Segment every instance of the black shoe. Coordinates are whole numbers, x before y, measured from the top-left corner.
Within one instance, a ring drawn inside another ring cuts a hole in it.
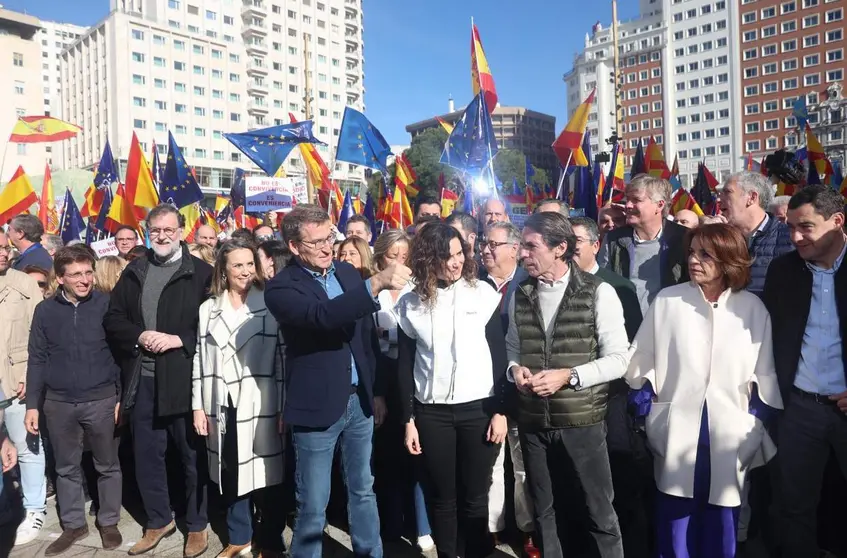
[[[55,498],[56,492],[55,486],[51,478],[48,476],[46,480],[46,500],[49,501]]]

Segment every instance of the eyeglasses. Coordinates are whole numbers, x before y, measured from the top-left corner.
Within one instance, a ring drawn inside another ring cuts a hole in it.
[[[12,249],[11,247],[7,246],[0,246],[0,253],[11,253]]]
[[[321,239],[313,241],[308,241],[302,240],[298,242],[305,245],[306,245],[316,250],[320,250],[327,246],[332,246],[336,240],[336,236],[333,234],[324,239]]]
[[[274,239],[274,235],[259,235],[255,238],[260,242],[262,242]]]
[[[93,271],[86,271],[84,272],[78,272],[70,274],[65,274],[64,277],[65,279],[69,279],[73,281],[78,281],[84,278],[87,279],[91,279],[95,276]]]
[[[506,245],[515,244],[510,242],[506,242],[486,241],[483,246],[487,246],[490,251],[495,251],[498,247]]]
[[[47,288],[48,284],[46,281],[38,281],[37,283],[39,287],[39,288],[43,289]]]
[[[169,228],[152,228],[148,230],[150,237],[158,237],[164,234],[167,238],[171,238],[181,229],[168,227]]]

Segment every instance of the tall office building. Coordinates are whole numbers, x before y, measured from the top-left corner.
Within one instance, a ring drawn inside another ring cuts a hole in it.
[[[331,165],[345,105],[364,110],[362,16],[361,0],[303,0],[296,4],[279,0],[112,0],[112,11],[62,54],[63,113],[86,130],[78,138],[66,143],[66,154],[74,167],[91,167],[97,163],[107,137],[118,160],[126,160],[134,131],[149,158],[154,140],[161,155],[166,154],[169,129],[196,172],[201,186],[210,190],[229,190],[234,167],[256,168],[222,135],[289,122],[289,111],[301,120],[309,102],[316,137],[329,145],[318,147],[327,163]],[[341,181],[363,181],[362,168],[336,162],[332,176]],[[285,165],[288,173],[305,171],[296,149]]]

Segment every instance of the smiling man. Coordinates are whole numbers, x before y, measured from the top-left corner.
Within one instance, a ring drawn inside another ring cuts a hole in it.
[[[58,506],[63,532],[45,551],[46,557],[62,553],[88,534],[83,493],[81,463],[84,436],[98,475],[99,502],[97,520],[103,548],[109,550],[119,547],[123,541],[117,526],[120,519],[122,486],[116,431],[120,390],[120,371],[110,351],[102,323],[109,304],[109,296],[94,290],[94,256],[84,245],[61,248],[55,255],[54,269],[59,288],[55,295],[39,304],[36,309],[30,334],[28,371],[29,393],[25,422],[28,433],[39,435],[39,413],[44,412],[56,461]]]
[[[118,255],[122,258],[126,259],[127,255],[138,243],[138,234],[132,227],[126,226],[120,226],[115,235],[115,244],[118,251]]]
[[[606,234],[597,259],[599,264],[630,280],[635,284],[642,312],[646,312],[655,297],[662,288],[688,281],[687,262],[687,251],[684,240],[687,228],[666,219],[670,209],[671,184],[666,180],[643,174],[633,178],[626,190],[626,225],[610,231]]]

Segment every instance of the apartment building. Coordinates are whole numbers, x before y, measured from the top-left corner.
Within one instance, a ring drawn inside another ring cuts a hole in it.
[[[318,147],[328,164],[332,164],[345,105],[364,110],[362,17],[361,0],[300,0],[293,2],[258,0],[223,2],[219,0],[112,0],[112,12],[73,44],[61,56],[64,115],[85,128],[79,138],[66,143],[66,154],[73,167],[93,167],[98,161],[107,137],[118,160],[125,161],[134,131],[149,157],[154,141],[161,156],[166,155],[169,129],[196,172],[199,183],[210,192],[229,189],[235,167],[257,170],[222,134],[288,123],[288,112],[305,119],[305,97],[309,96],[316,137],[329,145]],[[332,176],[340,181],[363,182],[362,168],[336,162]],[[289,173],[305,172],[296,150],[285,164]]]
[[[40,27],[40,23],[38,19],[28,15],[0,8],[0,75],[4,76],[4,82],[0,90],[0,106],[5,107],[0,113],[0,151],[2,155],[2,168],[0,168],[0,184],[6,183],[12,176],[18,166],[22,165],[30,175],[40,174],[48,160],[47,144],[9,143],[8,139],[19,116],[43,114],[41,67],[41,49],[37,39]]]

